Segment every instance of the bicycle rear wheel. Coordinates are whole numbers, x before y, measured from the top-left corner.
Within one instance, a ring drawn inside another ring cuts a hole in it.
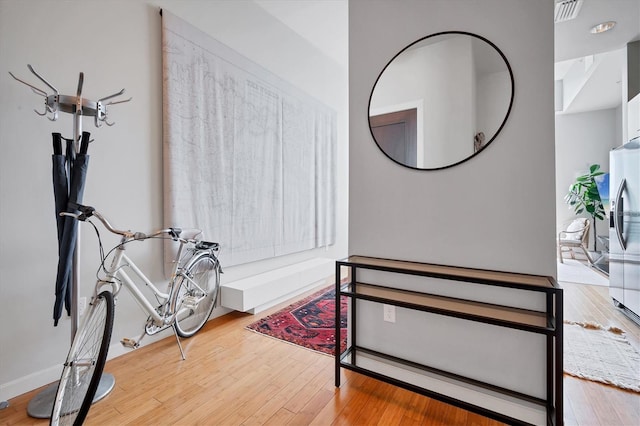
[[[173,310],[178,313],[175,324],[178,335],[184,338],[192,336],[204,326],[212,312],[217,298],[219,287],[219,265],[217,259],[210,252],[200,252],[188,263],[176,289],[173,304]]]
[[[88,413],[100,381],[105,364],[113,326],[114,312],[114,301],[112,293],[107,290],[98,295],[91,305],[81,326],[77,331],[72,343],[67,359],[65,363],[52,410],[50,425],[81,425]]]

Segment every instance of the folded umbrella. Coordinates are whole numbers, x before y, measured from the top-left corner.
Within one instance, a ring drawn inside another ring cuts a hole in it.
[[[58,229],[59,241],[59,257],[56,281],[56,291],[53,316],[55,327],[61,317],[63,304],[69,316],[71,311],[72,277],[72,267],[77,235],[77,219],[65,215],[62,219],[62,233],[59,225]],[[67,166],[65,171],[69,173],[67,203],[63,204],[63,196],[54,195],[56,199],[56,213],[59,218],[61,211],[76,213],[75,209],[68,207],[73,203],[81,203],[83,195],[89,159],[87,152],[90,133],[83,132],[79,152],[74,157],[72,148],[67,150],[66,162]],[[62,180],[61,174],[54,171],[54,193],[58,190],[55,183]],[[60,165],[54,162],[54,169]]]
[[[62,148],[62,138],[60,133],[53,133],[53,151],[52,160],[53,184],[55,204],[56,222],[58,234],[58,243],[60,248],[64,227],[64,217],[59,214],[65,210],[68,202],[68,175],[66,157],[63,153]],[[73,140],[67,140],[68,148]]]
[[[66,155],[63,154],[62,143],[63,138],[60,133],[53,133],[52,177],[53,183],[58,241],[58,250],[59,260],[62,256],[62,244],[64,232],[65,217],[60,215],[61,212],[65,211],[68,203],[69,178],[73,155],[73,139],[64,139],[66,142]],[[54,326],[56,326],[60,317],[65,294],[68,283],[69,277],[67,277],[65,282],[60,282],[65,277],[56,280],[56,300],[54,304]]]

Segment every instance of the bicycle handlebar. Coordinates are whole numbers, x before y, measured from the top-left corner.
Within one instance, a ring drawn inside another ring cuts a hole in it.
[[[77,220],[84,221],[93,216],[99,219],[105,227],[106,229],[115,234],[128,238],[136,240],[141,240],[154,237],[159,235],[166,234],[170,235],[173,240],[180,241],[185,243],[190,242],[198,242],[196,238],[190,239],[179,237],[183,230],[179,228],[170,228],[158,230],[149,235],[141,232],[134,232],[115,229],[104,216],[98,212],[95,208],[71,202],[69,202],[69,207],[73,209],[78,210],[80,214],[65,212],[60,213],[61,216],[70,216],[76,218]]]

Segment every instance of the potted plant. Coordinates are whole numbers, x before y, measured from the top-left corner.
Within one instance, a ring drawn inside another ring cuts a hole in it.
[[[594,164],[589,167],[589,172],[577,177],[575,182],[569,188],[569,192],[564,199],[573,208],[576,215],[585,212],[592,217],[594,233],[594,252],[596,249],[596,238],[597,234],[596,227],[596,219],[605,220],[605,214],[604,206],[598,190],[595,178],[604,174],[600,169],[600,165]]]

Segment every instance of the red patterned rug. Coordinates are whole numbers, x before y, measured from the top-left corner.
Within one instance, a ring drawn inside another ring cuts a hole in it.
[[[308,349],[331,355],[335,355],[335,286],[331,286],[315,293],[301,300],[290,305],[285,308],[246,327],[247,329],[298,345]],[[340,311],[341,315],[340,332],[341,348],[346,348],[346,338],[347,334],[346,327],[347,302],[344,295],[341,299]]]

